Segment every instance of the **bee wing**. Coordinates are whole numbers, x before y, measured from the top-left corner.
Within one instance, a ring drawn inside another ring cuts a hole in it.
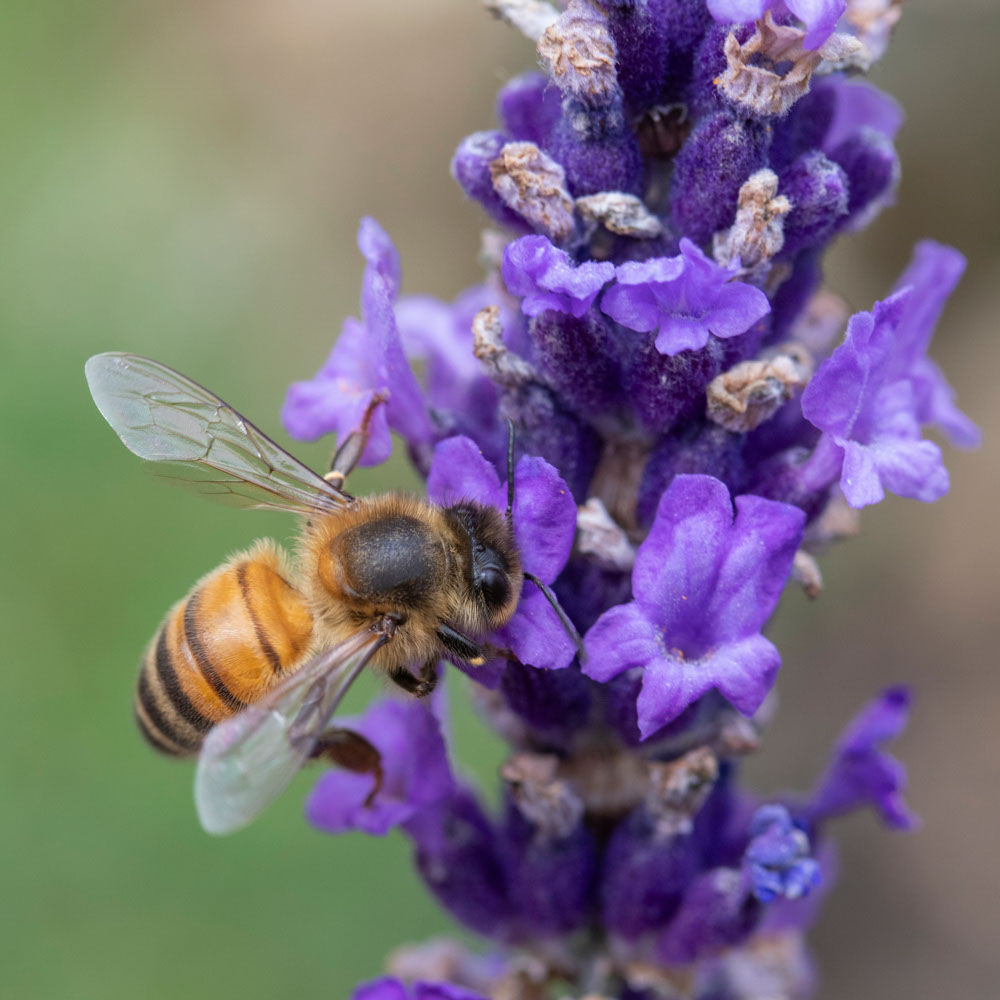
[[[101,413],[132,452],[149,461],[172,463],[175,469],[167,477],[217,501],[240,508],[277,509],[307,514],[342,509],[351,499],[286,452],[249,421],[213,393],[165,365],[137,355],[106,352],[90,358],[84,367],[92,395]]]
[[[205,831],[215,834],[231,833],[249,823],[286,788],[313,750],[348,688],[379,647],[390,637],[367,628],[332,649],[316,655],[264,698],[211,729],[203,743],[196,769],[194,792],[197,813]]]

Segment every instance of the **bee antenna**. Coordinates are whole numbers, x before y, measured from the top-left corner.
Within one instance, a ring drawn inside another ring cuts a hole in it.
[[[504,519],[510,522],[512,518],[512,511],[515,494],[514,458],[515,444],[515,429],[513,421],[508,418],[506,422],[508,431],[507,452],[507,464],[508,488],[507,507]]]
[[[582,639],[552,590],[532,573],[525,572],[523,577],[535,585],[541,592],[556,614],[565,630],[575,645],[581,662],[585,662],[586,656]]]

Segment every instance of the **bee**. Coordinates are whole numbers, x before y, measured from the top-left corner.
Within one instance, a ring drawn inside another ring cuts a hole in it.
[[[307,760],[320,754],[354,770],[372,772],[380,782],[378,751],[360,735],[329,725],[350,683],[367,667],[381,671],[409,693],[424,698],[433,690],[441,657],[476,666],[503,652],[475,638],[501,628],[514,614],[525,577],[539,585],[567,628],[573,629],[549,589],[523,570],[512,527],[514,492],[512,428],[508,440],[508,502],[506,512],[469,501],[443,507],[398,492],[355,499],[342,486],[364,452],[374,400],[359,429],[346,437],[324,478],[302,464],[216,395],[165,365],[133,354],[105,353],[89,358],[85,371],[96,406],[126,446],[141,458],[173,467],[167,477],[209,498],[238,508],[291,511],[304,519],[294,562],[271,540],[259,541],[205,576],[168,613],[143,656],[135,696],[135,713],[142,736],[160,753],[181,757],[199,754],[194,791],[199,818],[208,832],[226,833],[244,826],[278,795]]]

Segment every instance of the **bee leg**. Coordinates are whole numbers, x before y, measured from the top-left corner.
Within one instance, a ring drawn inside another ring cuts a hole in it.
[[[438,638],[448,653],[473,666],[482,666],[486,660],[482,646],[442,620],[438,626],[436,632]]]
[[[394,682],[409,693],[421,698],[426,697],[432,693],[437,683],[438,678],[437,669],[437,659],[435,658],[424,663],[416,677],[405,669],[390,675]]]
[[[368,443],[370,431],[370,422],[377,406],[386,401],[388,397],[386,393],[380,392],[375,394],[364,412],[360,427],[348,434],[332,458],[330,471],[323,478],[336,488],[341,489],[346,479],[359,462]]]
[[[374,775],[374,784],[365,801],[365,807],[369,806],[382,788],[383,776],[380,753],[366,738],[354,731],[342,728],[332,728],[322,733],[313,756],[327,759],[338,766],[355,773]]]

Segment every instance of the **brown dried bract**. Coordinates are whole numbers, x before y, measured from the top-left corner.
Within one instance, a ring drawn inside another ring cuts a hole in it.
[[[547,64],[550,74],[562,91],[595,106],[608,104],[617,95],[616,50],[603,10],[587,0],[570,0],[568,7],[555,23],[546,29],[537,43],[538,56]]]
[[[472,331],[474,339],[473,348],[474,355],[482,361],[492,379],[502,386],[513,387],[538,380],[537,374],[531,365],[518,355],[510,352],[502,340],[502,326],[500,322],[498,305],[482,308],[473,318]]]
[[[765,168],[754,173],[740,188],[736,216],[733,226],[715,235],[713,252],[717,263],[728,266],[735,262],[751,272],[760,271],[784,246],[783,220],[793,207],[786,196],[777,194],[778,176],[771,170]]]
[[[576,547],[578,552],[603,568],[625,572],[630,572],[635,563],[636,551],[625,532],[610,516],[602,501],[595,496],[577,509],[577,526]]]
[[[501,776],[508,784],[514,802],[521,813],[546,834],[554,838],[562,838],[569,835],[579,823],[584,811],[584,804],[568,783],[557,777],[559,760],[553,755],[518,753],[506,761],[501,770]]]
[[[790,344],[778,349],[779,353],[772,357],[742,362],[712,380],[707,389],[707,414],[712,421],[733,432],[746,432],[752,430],[769,418],[800,389],[807,383],[812,371],[812,359],[801,345]]]
[[[649,766],[649,789],[646,799],[647,810],[656,818],[658,828],[665,832],[684,832],[690,828],[692,819],[701,808],[711,791],[718,776],[718,760],[714,752],[707,746],[702,746],[669,763],[651,762]]]
[[[588,221],[598,223],[614,234],[644,239],[654,238],[662,234],[663,226],[659,219],[649,211],[641,199],[633,195],[611,190],[577,198],[575,205],[581,216]]]
[[[574,229],[574,202],[566,188],[565,172],[561,166],[531,142],[513,142],[505,145],[497,158],[490,163],[491,181],[494,189],[508,207],[520,215],[536,229],[558,242],[565,240]]]
[[[807,596],[813,600],[819,597],[823,589],[823,580],[819,566],[814,556],[803,549],[799,549],[794,556],[792,571],[792,578],[802,586]]]
[[[864,45],[852,36],[839,33],[832,35],[818,50],[807,50],[803,48],[804,31],[798,28],[776,25],[770,11],[757,24],[756,33],[741,46],[734,32],[729,34],[724,46],[728,69],[715,81],[718,89],[731,101],[743,105],[759,115],[784,115],[800,97],[808,92],[812,75],[824,61],[840,66],[864,52]],[[788,70],[777,71],[784,64],[790,64]]]

